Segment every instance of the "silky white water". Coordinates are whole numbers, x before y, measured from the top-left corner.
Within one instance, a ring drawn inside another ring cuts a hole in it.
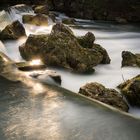
[[[122,51],[130,51],[134,53],[136,53],[140,52],[140,29],[138,26],[132,25],[119,25],[111,23],[107,23],[82,20],[77,20],[77,24],[81,27],[75,28],[77,27],[71,28],[73,31],[75,35],[80,36],[85,34],[88,32],[93,32],[96,38],[95,44],[96,43],[98,43],[107,50],[111,59],[111,64],[107,65],[100,65],[96,67],[95,68],[95,73],[89,75],[85,75],[77,74],[65,70],[54,68],[53,69],[59,73],[61,75],[62,79],[62,87],[63,87],[72,91],[77,92],[78,92],[79,88],[87,83],[92,82],[98,82],[104,85],[109,88],[115,88],[121,83],[128,79],[140,74],[140,69],[138,68],[133,68],[129,67],[121,68],[121,55]],[[4,11],[0,12],[0,19],[1,23],[0,25],[0,29],[2,29],[8,24],[17,19],[21,22],[21,17],[23,14],[27,14],[31,13],[34,14],[32,10],[29,8],[22,7],[22,10],[18,7],[19,8],[12,7],[10,13],[8,13]],[[0,42],[0,50],[4,52],[11,58],[16,61],[21,61],[22,59],[18,50],[18,47],[26,41],[26,37],[16,41],[9,41],[3,42],[5,43]],[[24,25],[27,35],[32,34],[43,34],[50,33],[51,31],[52,25],[55,23],[50,22],[49,26],[47,27],[40,27],[29,25]],[[140,109],[130,107],[130,113],[131,113],[140,117]],[[60,19],[66,16],[59,15],[58,19],[60,22]]]

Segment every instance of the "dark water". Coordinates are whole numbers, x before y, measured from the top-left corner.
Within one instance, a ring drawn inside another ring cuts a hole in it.
[[[59,87],[55,87],[44,85],[38,83],[38,86],[40,86],[43,92],[35,92],[36,84],[35,83],[35,87],[26,86],[20,83],[12,83],[0,77],[0,139],[3,140],[103,140],[140,140],[140,120],[115,112],[109,109],[81,97],[80,97],[73,93]]]

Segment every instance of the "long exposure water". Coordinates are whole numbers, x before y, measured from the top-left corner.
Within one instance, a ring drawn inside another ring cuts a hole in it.
[[[13,83],[0,77],[0,139],[5,140],[20,140],[24,139],[33,140],[67,140],[94,140],[92,139],[99,140],[103,139],[108,140],[139,140],[140,136],[139,132],[140,128],[140,120],[113,111],[76,95],[71,92],[64,89],[53,87],[30,81],[25,84],[19,83]],[[140,27],[137,25],[120,25],[112,23],[88,21],[77,19],[77,26],[70,27],[76,35],[79,36],[83,35],[89,31],[94,33],[96,38],[96,42],[103,46],[108,52],[111,58],[111,64],[107,65],[100,65],[95,68],[95,73],[90,75],[82,75],[73,73],[65,70],[52,68],[54,70],[58,72],[62,77],[62,87],[77,93],[80,87],[88,82],[99,82],[109,88],[114,88],[123,81],[123,77],[126,80],[140,74],[139,68],[121,68],[121,52],[125,50],[130,51],[135,53],[140,52]],[[22,22],[20,17],[24,14],[34,14],[31,8],[23,5],[21,5],[0,12],[0,30],[13,21],[17,19]],[[21,61],[22,59],[19,53],[18,48],[21,44],[25,42],[27,38],[22,38],[22,39],[15,41],[0,42],[0,50],[16,61]],[[42,34],[50,33],[53,24],[51,20],[48,27],[39,27],[28,25],[24,25],[27,35],[32,34]],[[140,117],[140,109],[131,107],[129,112],[135,116]],[[65,15],[59,14],[58,21]]]

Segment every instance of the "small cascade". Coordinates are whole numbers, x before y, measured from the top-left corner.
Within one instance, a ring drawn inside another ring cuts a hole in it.
[[[22,15],[27,14],[34,14],[34,12],[31,7],[30,7],[26,5],[22,4],[23,5],[19,5],[13,6],[8,8],[7,11],[9,14],[12,20],[12,21],[16,20],[20,20],[18,21],[22,22]]]
[[[9,14],[9,13],[4,10],[0,11],[0,30],[4,29],[7,25],[11,23],[12,19]]]
[[[9,24],[16,20],[19,20],[22,24],[22,15],[29,14],[35,15],[34,14],[34,12],[31,7],[27,6],[28,5],[20,4],[22,5],[18,5],[10,7],[5,10],[0,11],[0,30],[2,30]],[[21,61],[22,59],[19,52],[18,47],[23,44],[26,40],[28,38],[22,38],[18,40],[9,41],[5,41],[4,44],[1,41],[0,44],[0,51],[4,52],[6,54],[12,59],[16,61]],[[45,34],[50,33],[50,32],[52,28],[53,23],[51,19],[47,19],[50,20],[47,22],[49,22],[48,26],[36,26],[27,24],[23,24],[24,27],[26,31],[27,36],[29,36],[31,34]]]
[[[4,52],[2,53],[7,54],[7,51],[3,43],[0,41],[0,52]]]

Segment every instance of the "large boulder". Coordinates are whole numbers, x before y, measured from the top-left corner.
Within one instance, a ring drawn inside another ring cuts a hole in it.
[[[105,88],[104,86],[98,83],[94,82],[93,83],[89,83],[80,88],[79,93],[81,94],[97,100],[104,103],[114,107],[118,109],[123,111],[128,112],[129,107],[128,107],[127,103],[123,100],[123,98],[116,90],[112,89]]]
[[[140,67],[140,54],[134,54],[128,51],[123,51],[122,54],[122,67],[126,66],[130,66],[137,67],[135,66]]]
[[[135,77],[129,80],[128,80],[125,82],[119,85],[118,87],[121,91],[123,95],[124,94],[130,104],[134,106],[139,106],[140,108],[140,75],[139,75]]]
[[[18,39],[23,36],[26,36],[26,33],[24,28],[22,24],[17,20],[18,21],[15,21],[12,23],[6,26],[5,29],[2,30],[0,34],[0,38],[1,40],[12,39]]]
[[[40,58],[46,64],[51,66],[55,66],[69,69],[74,71],[83,73],[84,72],[91,72],[93,71],[93,67],[103,62],[103,57],[104,57],[101,52],[96,49],[92,48],[92,49],[87,48],[83,48],[79,43],[77,37],[75,37],[71,29],[64,25],[59,23],[59,24],[54,25],[52,29],[51,34],[47,35],[30,35],[27,40],[25,44],[21,45],[19,49],[22,57],[26,60],[30,60],[36,58]]]
[[[43,14],[31,15],[27,14],[29,15],[23,15],[22,19],[23,23],[30,24],[38,26],[48,26],[48,16]]]

